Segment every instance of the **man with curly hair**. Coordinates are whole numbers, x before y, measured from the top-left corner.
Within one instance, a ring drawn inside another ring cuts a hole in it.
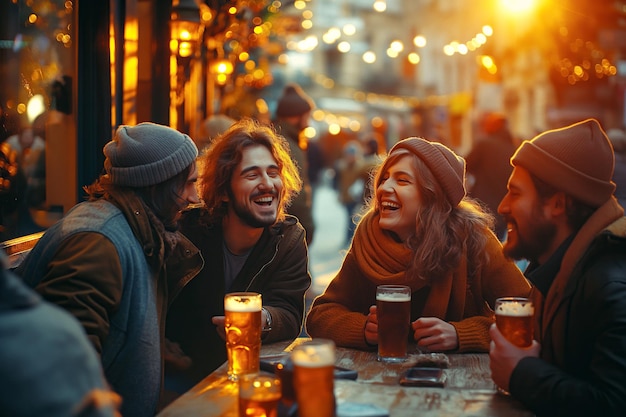
[[[311,283],[308,267],[308,253],[304,229],[297,218],[286,213],[286,207],[300,190],[302,184],[297,167],[292,160],[287,142],[271,128],[249,119],[242,119],[213,141],[199,162],[201,166],[200,187],[204,205],[184,212],[180,229],[201,250],[205,260],[204,268],[195,279],[186,286],[169,310],[166,334],[170,341],[177,342],[194,363],[186,369],[168,370],[166,377],[170,390],[184,392],[227,360],[224,336],[224,294],[231,292],[250,291],[262,294],[263,302],[262,320],[264,324],[263,343],[296,338],[300,334],[303,323],[305,294]]]

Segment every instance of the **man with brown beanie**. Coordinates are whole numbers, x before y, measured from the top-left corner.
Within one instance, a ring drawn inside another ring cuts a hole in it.
[[[535,340],[530,348],[518,348],[506,340],[494,325],[490,331],[492,338],[490,353],[492,376],[496,384],[510,393],[539,416],[622,416],[626,407],[626,221],[623,210],[614,197],[615,184],[611,181],[614,164],[613,150],[605,133],[596,119],[589,119],[563,128],[547,131],[522,144],[511,159],[513,170],[508,183],[508,191],[497,210],[507,219],[508,235],[504,248],[505,254],[515,259],[527,258],[530,262],[525,274],[534,285],[532,293],[535,309]]]
[[[161,396],[165,315],[167,307],[173,298],[201,269],[203,261],[198,249],[177,230],[177,221],[181,210],[189,204],[199,202],[195,184],[198,175],[195,162],[198,152],[190,137],[168,127],[151,123],[142,123],[135,126],[119,126],[112,140],[104,146],[106,172],[86,189],[90,200],[78,204],[44,234],[17,272],[47,300],[66,309],[81,322],[88,337],[99,354],[107,380],[122,399],[121,413],[125,416],[148,417],[155,414]]]
[[[314,235],[315,226],[312,211],[312,191],[308,175],[308,167],[307,152],[300,144],[300,135],[307,126],[309,118],[314,106],[313,100],[303,91],[299,85],[293,83],[286,86],[278,102],[274,124],[277,131],[287,139],[292,157],[297,164],[303,184],[302,190],[287,209],[288,213],[297,217],[306,231],[307,244],[311,245]]]

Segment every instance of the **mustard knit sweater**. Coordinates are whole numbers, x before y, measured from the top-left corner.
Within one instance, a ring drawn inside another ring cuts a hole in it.
[[[364,329],[369,308],[376,303],[376,286],[383,284],[398,284],[411,286],[412,290],[411,322],[423,317],[437,317],[450,323],[456,328],[459,344],[457,352],[486,352],[489,348],[490,339],[488,330],[494,319],[492,308],[496,298],[506,296],[528,296],[530,285],[515,264],[504,257],[501,245],[493,233],[485,231],[490,237],[485,249],[490,261],[473,275],[469,277],[466,253],[462,257],[459,266],[447,276],[430,283],[415,277],[407,276],[405,272],[412,256],[412,251],[394,240],[379,227],[377,214],[370,212],[362,220],[356,230],[352,245],[347,254],[340,270],[322,295],[316,298],[306,319],[306,330],[311,337],[331,338],[338,346],[362,349],[374,349],[366,343]]]

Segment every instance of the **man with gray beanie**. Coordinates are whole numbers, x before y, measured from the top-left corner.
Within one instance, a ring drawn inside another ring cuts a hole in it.
[[[306,148],[300,145],[300,135],[308,125],[308,121],[312,111],[315,106],[313,101],[295,82],[286,86],[278,102],[273,123],[277,131],[287,139],[292,157],[298,167],[303,184],[302,190],[287,209],[289,214],[296,216],[306,231],[307,244],[311,245],[314,235],[315,226],[312,211],[312,190],[308,176],[308,158]]]
[[[513,170],[508,183],[508,190],[497,211],[506,218],[508,234],[503,250],[506,255],[516,259],[526,258],[531,262],[524,275],[532,282],[535,320],[535,339],[529,348],[519,348],[509,342],[494,325],[490,330],[492,340],[490,352],[492,376],[495,383],[515,397],[539,416],[622,416],[626,407],[626,222],[623,209],[614,197],[615,184],[611,180],[614,167],[614,153],[608,138],[596,119],[590,119],[559,129],[547,131],[522,144],[511,159]]]
[[[90,201],[79,203],[45,233],[17,271],[23,279],[46,299],[66,309],[80,321],[100,357],[106,377],[111,386],[122,398],[121,414],[125,416],[146,417],[156,414],[162,390],[164,326],[167,307],[175,296],[202,268],[203,260],[197,248],[176,229],[181,210],[191,203],[200,203],[195,185],[198,175],[195,160],[199,152],[190,137],[166,126],[146,122],[133,126],[119,126],[112,140],[104,146],[106,172],[86,189]]]

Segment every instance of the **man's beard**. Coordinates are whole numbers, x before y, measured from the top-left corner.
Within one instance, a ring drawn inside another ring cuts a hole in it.
[[[253,212],[238,203],[231,195],[231,199],[234,213],[247,225],[253,228],[262,228],[273,225],[276,221],[276,215],[272,216],[261,217],[255,216]],[[276,198],[278,196],[273,196]]]
[[[503,251],[506,256],[512,259],[526,259],[530,261],[535,261],[548,250],[552,243],[557,231],[556,225],[546,220],[539,214],[539,213],[534,212],[529,223],[526,225],[523,235],[518,226],[520,226],[511,219],[507,219],[507,223],[514,223],[516,227],[516,241],[514,246],[507,240],[504,245]]]

